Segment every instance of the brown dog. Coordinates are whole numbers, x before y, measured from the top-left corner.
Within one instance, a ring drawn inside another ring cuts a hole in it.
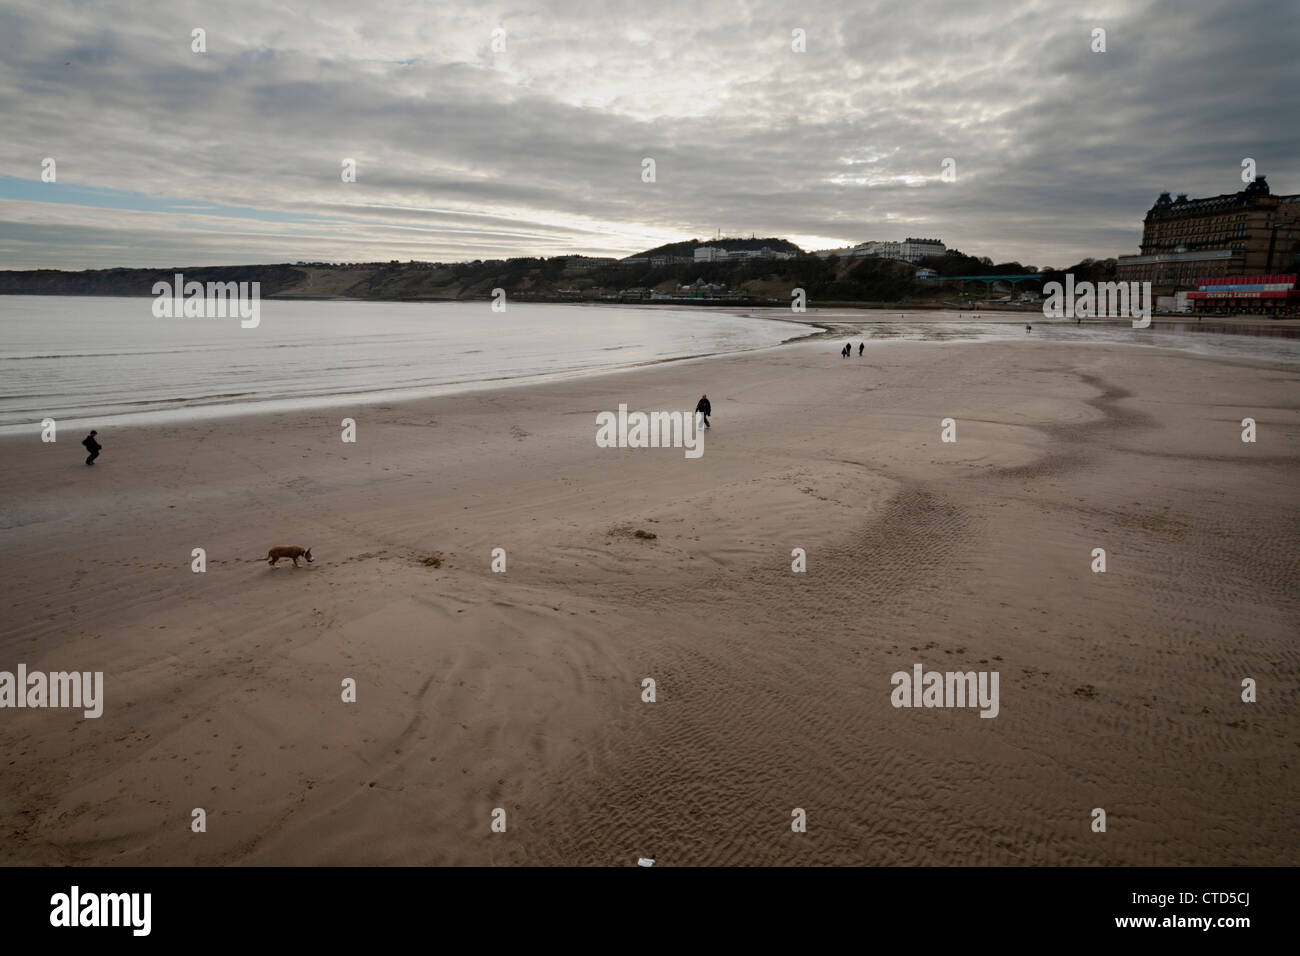
[[[303,556],[308,563],[312,563],[311,548],[304,548],[297,546],[281,546],[271,548],[268,552],[267,559],[269,565],[274,566],[279,559],[283,558],[292,559],[294,566],[298,567],[298,558]]]

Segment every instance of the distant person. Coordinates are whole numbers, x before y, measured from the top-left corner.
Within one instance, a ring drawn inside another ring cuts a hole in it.
[[[858,350],[859,358],[863,355],[865,344],[864,342],[860,342]]]
[[[93,465],[101,450],[101,446],[96,439],[97,431],[91,430],[87,437],[82,442],[83,446],[88,450],[89,454],[85,461],[86,466]]]
[[[1027,323],[1026,328],[1027,333],[1032,332],[1032,325]]]
[[[705,428],[710,428],[709,417],[711,414],[711,405],[705,393],[697,404],[696,413],[703,415]]]

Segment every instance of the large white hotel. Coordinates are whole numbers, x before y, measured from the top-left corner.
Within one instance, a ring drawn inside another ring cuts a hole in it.
[[[945,254],[946,248],[940,240],[915,238],[910,237],[902,241],[869,241],[850,247],[819,251],[814,254],[822,258],[839,257],[855,258],[860,257],[874,257],[916,262],[930,256],[940,256]]]
[[[729,250],[721,247],[699,246],[693,250],[693,262],[713,262],[732,261],[748,259],[791,259],[795,257],[795,253],[791,252],[774,250],[767,246],[757,249]]]

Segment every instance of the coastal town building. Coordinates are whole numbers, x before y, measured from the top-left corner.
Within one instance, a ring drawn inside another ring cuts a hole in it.
[[[705,246],[699,246],[694,249],[693,262],[733,261],[751,259],[793,259],[796,255],[792,252],[774,250],[766,246],[756,250],[729,250],[721,247]]]
[[[675,293],[647,287],[633,287],[602,295],[602,299],[624,302],[729,302],[741,301],[744,297],[740,292],[729,292],[726,283],[708,283],[701,276],[692,283],[677,285]]]
[[[1206,278],[1199,281],[1197,291],[1185,293],[1192,312],[1200,314],[1217,314],[1292,315],[1300,313],[1300,292],[1297,288],[1297,273]]]
[[[1239,192],[1202,199],[1189,199],[1185,193],[1171,199],[1169,192],[1161,194],[1146,215],[1139,255],[1121,256],[1117,262],[1117,278],[1121,281],[1150,281],[1158,292],[1196,288],[1201,279],[1235,276],[1273,275],[1300,271],[1300,195],[1273,196],[1264,176],[1260,176]]]
[[[682,284],[678,286],[678,294],[694,297],[699,297],[724,292],[728,289],[725,283],[707,283],[700,277],[693,283]]]
[[[941,240],[910,237],[902,241],[867,241],[854,246],[839,249],[818,251],[814,254],[822,258],[840,257],[838,258],[885,258],[916,263],[929,256],[943,256],[947,249]]]
[[[907,238],[901,245],[900,258],[909,262],[917,262],[927,257],[934,256],[943,256],[947,249],[939,239]]]
[[[616,265],[618,261],[615,257],[596,257],[572,256],[567,260],[566,265],[569,269],[580,272],[586,272],[604,266]]]

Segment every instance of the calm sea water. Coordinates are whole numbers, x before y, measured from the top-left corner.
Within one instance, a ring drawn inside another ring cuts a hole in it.
[[[238,318],[154,318],[151,298],[0,296],[0,433],[26,429],[48,416],[73,427],[118,418],[118,424],[330,405],[340,397],[378,401],[565,377],[670,359],[767,347],[812,331],[807,326],[699,309],[680,310],[509,303],[505,313],[492,312],[488,303],[407,303],[262,301],[259,327],[243,329]]]
[[[620,369],[663,360],[768,347],[815,331],[807,325],[712,310],[510,303],[505,313],[493,313],[487,303],[262,302],[260,326],[244,330],[238,319],[154,318],[151,298],[0,296],[0,434],[25,431],[49,416],[70,427],[110,422],[122,424],[334,405],[340,401],[382,401],[545,380]],[[947,342],[1025,339],[1170,348],[1223,356],[1300,362],[1300,339],[1215,333],[1194,325],[1133,330],[1125,323],[1082,325],[1009,315],[987,320],[938,312],[902,314],[897,321],[880,313],[819,311],[806,317],[831,324],[863,322],[848,338],[874,345],[890,341]]]

